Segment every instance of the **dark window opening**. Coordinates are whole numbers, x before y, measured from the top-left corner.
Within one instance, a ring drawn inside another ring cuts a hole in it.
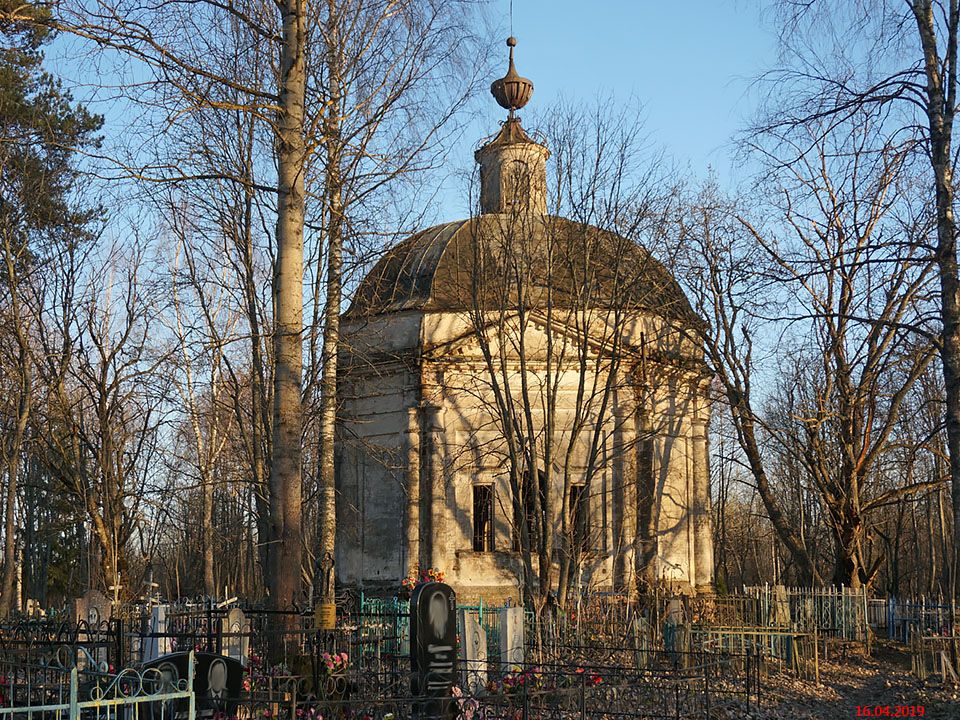
[[[473,490],[473,551],[488,552],[494,549],[493,519],[494,495],[492,485],[474,485]]]

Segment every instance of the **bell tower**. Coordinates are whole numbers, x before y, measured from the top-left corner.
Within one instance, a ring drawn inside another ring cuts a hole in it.
[[[480,197],[480,211],[484,214],[492,213],[509,214],[547,214],[546,177],[546,161],[551,153],[546,147],[532,140],[522,127],[515,111],[525,106],[533,94],[533,82],[519,75],[514,65],[514,48],[518,42],[513,36],[506,40],[509,48],[509,66],[506,75],[492,83],[491,92],[499,105],[509,111],[508,118],[497,135],[475,152],[475,158],[480,167],[481,182]]]

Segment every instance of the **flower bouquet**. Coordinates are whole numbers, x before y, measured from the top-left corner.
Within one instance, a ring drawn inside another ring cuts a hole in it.
[[[419,572],[419,575],[415,577],[406,577],[401,580],[400,588],[397,594],[398,599],[403,600],[410,600],[412,594],[416,587],[422,584],[430,582],[444,582],[445,577],[444,572],[435,568],[429,568]]]
[[[327,699],[339,700],[343,698],[347,689],[346,671],[349,664],[349,656],[346,652],[334,653],[324,652],[321,656],[320,669],[320,686],[321,694]]]

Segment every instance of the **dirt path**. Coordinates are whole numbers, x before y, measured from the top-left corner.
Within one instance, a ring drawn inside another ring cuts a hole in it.
[[[836,662],[821,663],[821,686],[787,676],[772,676],[763,680],[761,709],[736,716],[764,720],[775,718],[813,720],[841,720],[860,717],[922,717],[934,720],[960,720],[960,689],[942,686],[939,677],[922,684],[910,671],[910,656],[898,646],[886,643],[876,647],[872,656],[851,655]]]

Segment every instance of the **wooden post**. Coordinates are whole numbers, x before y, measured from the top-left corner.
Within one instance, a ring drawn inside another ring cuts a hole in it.
[[[863,591],[863,625],[867,656],[869,657],[871,653],[870,627],[869,623],[867,590],[865,585],[862,589]]]
[[[815,682],[817,686],[820,686],[819,657],[818,644],[818,624],[814,623],[813,631],[814,643],[814,666]]]

